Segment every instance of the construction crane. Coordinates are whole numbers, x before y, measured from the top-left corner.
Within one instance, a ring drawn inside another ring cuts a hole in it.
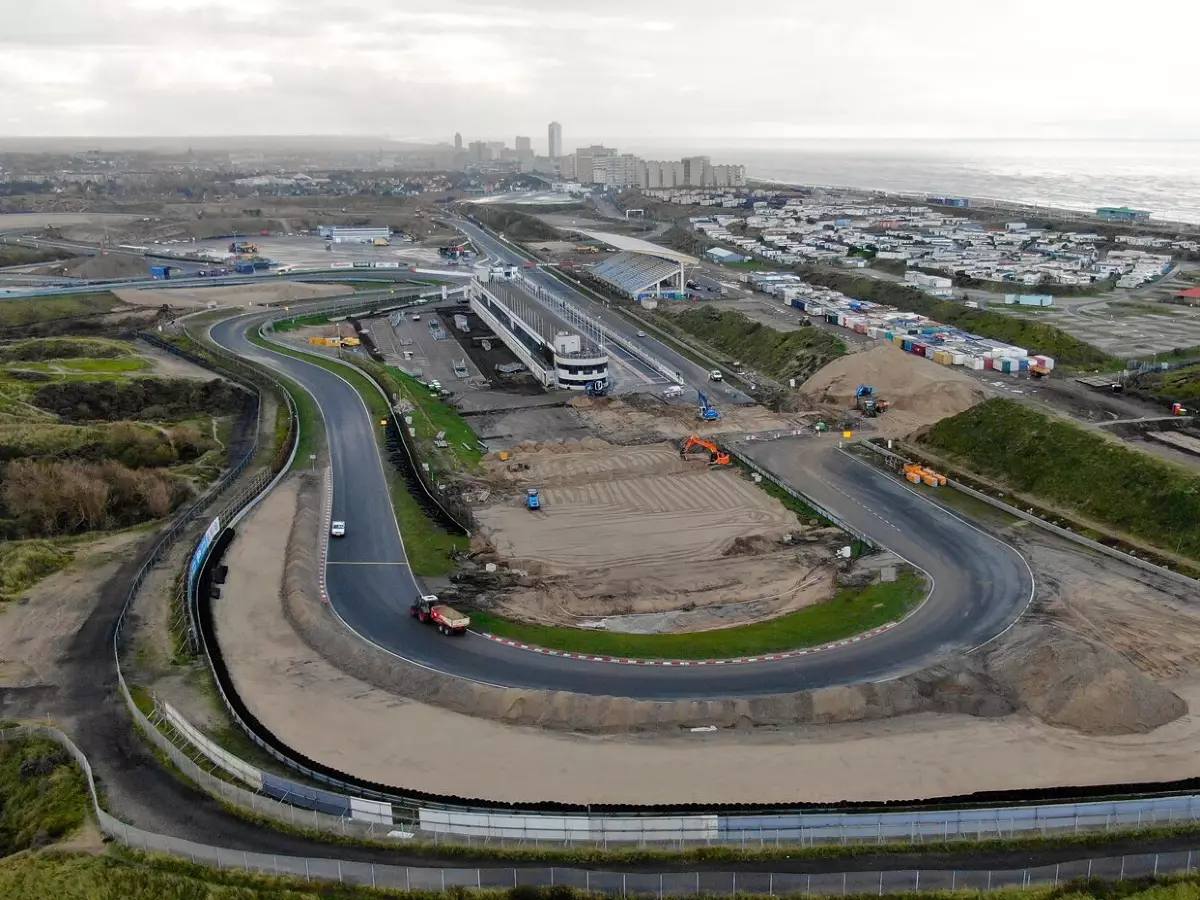
[[[715,466],[728,466],[732,463],[729,454],[718,447],[715,443],[702,439],[697,436],[690,436],[680,449],[680,455],[682,459],[697,448],[701,448],[708,452],[710,465]]]
[[[714,421],[720,419],[720,414],[716,408],[710,405],[706,393],[702,392],[698,392],[699,403],[698,418],[707,421]]]

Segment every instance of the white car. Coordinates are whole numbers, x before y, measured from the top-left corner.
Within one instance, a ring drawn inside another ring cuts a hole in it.
[[[346,525],[344,521],[340,520],[336,520],[331,523],[330,533],[332,537],[343,537],[346,532]]]
[[[646,332],[640,330],[635,334],[639,338],[643,338],[647,337],[647,336]]]

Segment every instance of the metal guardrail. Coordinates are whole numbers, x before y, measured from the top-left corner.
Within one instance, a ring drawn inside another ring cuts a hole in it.
[[[921,891],[979,891],[1049,885],[1057,887],[1073,880],[1098,878],[1116,881],[1194,873],[1200,849],[1070,861],[1046,866],[998,870],[886,870],[804,873],[694,871],[626,872],[566,867],[522,868],[503,867],[475,868],[411,867],[326,858],[312,858],[234,850],[163,835],[133,826],[115,817],[101,806],[92,769],[85,755],[65,734],[50,726],[39,724],[0,729],[0,742],[40,736],[62,747],[82,770],[89,789],[91,810],[102,833],[132,849],[163,854],[216,868],[314,881],[413,891],[455,891],[462,888],[504,889],[524,885],[546,887],[561,886],[614,897],[735,896],[739,894],[829,896],[900,894]],[[199,768],[191,759],[168,741],[163,748],[182,772],[216,797],[232,786]],[[148,735],[158,733],[143,716]],[[302,817],[293,820],[297,828],[308,824]],[[261,806],[277,802],[258,796]]]
[[[948,477],[947,485],[964,494],[1067,540],[1132,566],[1174,581],[1200,592],[1200,581],[1111,547],[1049,522],[1044,519],[999,500]],[[885,458],[906,463],[910,462],[907,458],[867,441],[860,441],[855,445],[863,447]]]

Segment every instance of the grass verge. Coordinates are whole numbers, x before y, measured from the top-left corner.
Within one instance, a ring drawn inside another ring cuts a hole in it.
[[[17,599],[24,591],[42,579],[68,565],[74,556],[72,552],[51,540],[35,539],[20,541],[0,541],[0,602]]]
[[[983,477],[995,479],[1008,488],[1092,520],[1097,525],[1111,527],[1168,552],[1200,561],[1200,479],[1181,467],[1171,465],[1091,431],[1007,399],[994,399],[938,423],[921,438],[920,443],[948,457],[949,461]]]
[[[846,354],[845,344],[834,335],[811,327],[804,327],[785,332],[774,329],[733,310],[723,310],[710,305],[685,310],[672,317],[673,323],[692,336],[780,381],[794,378],[800,382],[828,363]]]
[[[298,329],[303,327],[318,326],[329,324],[330,320],[328,315],[312,315],[310,316],[304,316],[278,322],[273,326],[275,331],[280,332],[286,332]]]
[[[121,300],[109,291],[91,293],[42,296],[28,299],[6,300],[0,303],[0,327],[12,327],[42,323],[77,316],[109,312],[123,305]]]
[[[414,407],[413,425],[419,440],[431,443],[440,432],[448,445],[447,451],[452,455],[459,468],[475,469],[483,458],[483,452],[479,447],[479,439],[472,428],[453,406],[437,398],[417,379],[392,366],[378,367],[391,383],[384,383],[385,388],[394,387],[396,392]]]
[[[499,636],[555,650],[632,659],[720,659],[759,655],[817,646],[861,633],[899,619],[920,604],[927,592],[925,580],[912,570],[901,572],[895,582],[874,584],[864,588],[844,588],[830,600],[770,621],[703,632],[663,635],[628,634],[522,623],[481,611],[472,612],[472,626]]]

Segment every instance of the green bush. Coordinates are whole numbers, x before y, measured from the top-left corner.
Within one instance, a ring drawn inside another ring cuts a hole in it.
[[[72,762],[67,753],[55,743],[42,738],[24,738],[0,743],[0,856],[47,845],[79,827],[83,822],[89,798],[83,774]],[[0,887],[0,896],[9,897],[8,893]]]
[[[845,354],[845,344],[834,335],[815,328],[802,328],[787,332],[778,331],[731,310],[721,310],[711,305],[690,308],[670,319],[685,331],[771,377],[781,380],[790,378],[805,379],[829,362]]]
[[[132,355],[132,348],[125,344],[116,341],[99,339],[61,337],[24,340],[0,347],[0,360],[9,361],[34,361],[81,358],[104,359],[113,359]]]
[[[1009,399],[993,399],[960,414],[940,421],[919,439],[966,469],[1001,482],[1016,491],[1076,513],[1170,551],[1200,560],[1200,478],[1071,423],[1047,415]]]
[[[79,380],[55,382],[39,388],[32,399],[35,405],[73,421],[101,420],[114,421],[129,419],[154,420],[182,419],[197,413],[217,414],[240,410],[247,401],[246,393],[223,379],[214,379],[204,382],[187,379],[139,378],[128,380]]]
[[[1022,347],[1033,353],[1049,355],[1061,366],[1092,369],[1112,367],[1114,359],[1095,347],[1082,341],[1051,325],[1012,316],[971,308],[957,303],[939,300],[916,289],[897,283],[833,272],[805,271],[803,276],[808,283],[833,289],[854,298],[881,304],[928,317],[944,324],[954,326],[982,337]]]

